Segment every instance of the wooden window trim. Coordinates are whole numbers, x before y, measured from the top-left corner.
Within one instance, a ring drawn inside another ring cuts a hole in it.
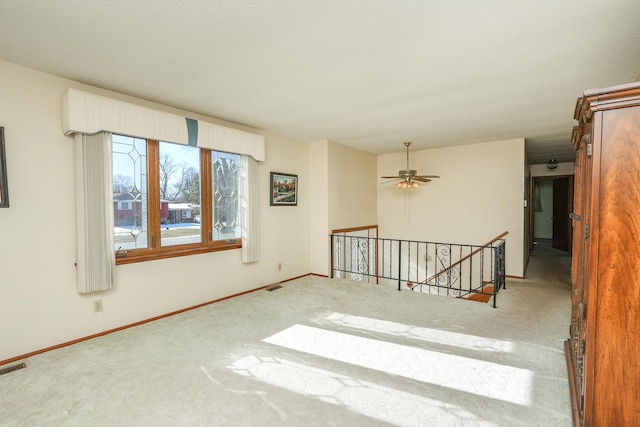
[[[212,178],[211,151],[206,149],[200,149],[200,176],[201,194],[200,198],[201,214],[201,242],[183,245],[161,246],[161,235],[160,210],[147,207],[148,217],[148,248],[127,250],[116,254],[116,265],[120,265],[207,253],[243,248],[241,238],[212,241],[211,237],[213,236],[212,223],[213,210],[212,205]],[[159,169],[159,141],[147,139],[147,198],[150,206],[160,206]],[[159,185],[149,185],[153,182]]]
[[[136,250],[129,250],[126,256],[116,257],[116,265],[120,265],[171,258],[192,255],[215,252],[242,248],[241,239],[235,239],[228,243],[225,241],[212,242],[212,244],[205,246],[193,246],[198,244],[175,246],[156,251]]]

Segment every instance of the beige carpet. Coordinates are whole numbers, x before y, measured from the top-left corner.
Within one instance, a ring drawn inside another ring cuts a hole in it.
[[[530,261],[527,280],[508,280],[507,289],[500,292],[496,310],[487,304],[391,290],[378,286],[310,276],[284,284],[282,288],[271,292],[263,290],[27,359],[27,368],[0,376],[0,426],[289,426],[571,426],[570,402],[562,344],[568,333],[570,303],[569,256],[539,247]]]

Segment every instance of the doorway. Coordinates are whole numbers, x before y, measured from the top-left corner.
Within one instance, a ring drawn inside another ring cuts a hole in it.
[[[549,242],[553,248],[571,253],[572,233],[569,215],[572,209],[573,191],[573,176],[549,176],[547,177],[534,177],[533,182],[532,213],[532,232],[533,242],[540,241]]]

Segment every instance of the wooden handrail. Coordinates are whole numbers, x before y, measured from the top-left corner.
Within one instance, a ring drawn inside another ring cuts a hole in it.
[[[332,234],[346,233],[365,230],[371,229],[375,229],[376,231],[376,237],[377,235],[378,225],[370,225],[368,226],[364,226],[348,228],[338,229],[332,230],[331,233]]]
[[[508,231],[504,231],[504,232],[497,236],[492,239],[477,249],[466,256],[462,258],[444,270],[440,271],[424,281],[422,284],[425,284],[430,282],[434,279],[447,272],[456,266],[460,264],[482,250],[496,241],[501,239],[508,234]]]

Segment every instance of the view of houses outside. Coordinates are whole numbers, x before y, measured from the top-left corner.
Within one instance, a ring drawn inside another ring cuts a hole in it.
[[[202,238],[200,224],[195,221],[196,216],[200,216],[200,149],[196,147],[160,142],[159,147],[160,173],[160,192],[161,204],[166,201],[169,215],[165,218],[161,217],[161,246],[166,246],[191,243],[200,243]]]
[[[159,142],[159,174],[161,238],[161,247],[202,242],[201,219],[200,150],[196,147]],[[147,140],[113,134],[113,185],[114,237],[116,250],[148,248],[147,155]],[[212,240],[220,240],[240,238],[240,229],[238,217],[239,161],[240,155],[212,151],[212,201],[213,205],[212,232]]]
[[[114,226],[115,251],[148,247],[147,200],[146,175],[147,151],[146,140],[142,139],[113,135],[112,140]]]

